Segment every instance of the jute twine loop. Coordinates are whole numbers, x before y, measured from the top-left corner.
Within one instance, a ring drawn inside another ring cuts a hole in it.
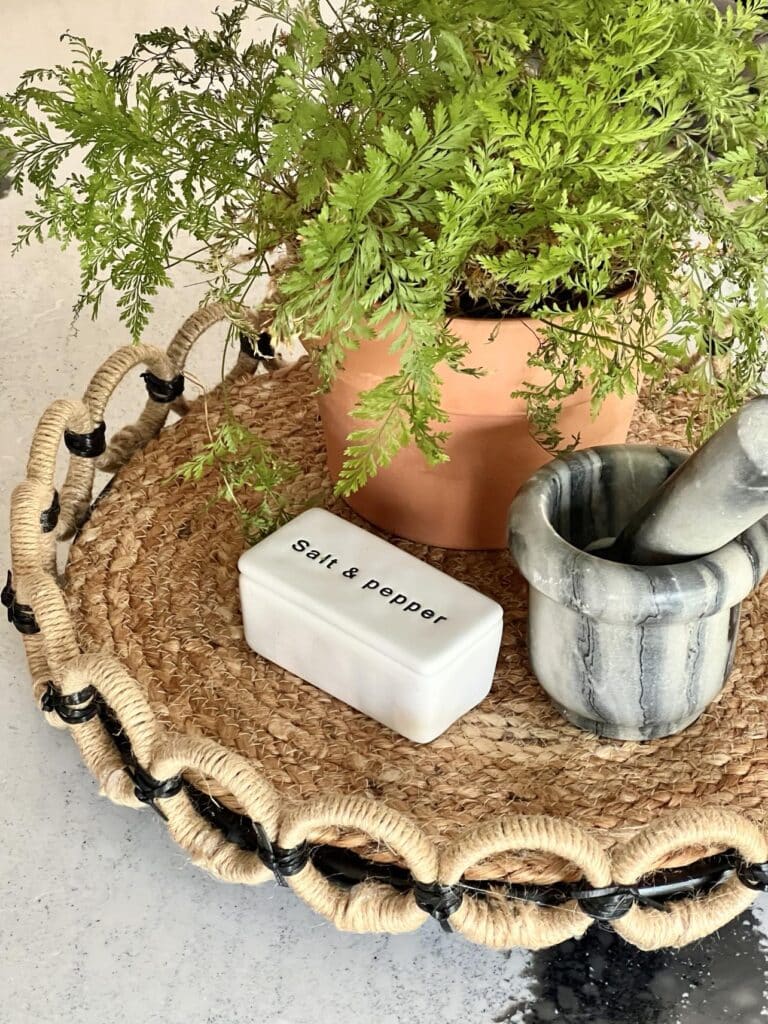
[[[275,841],[277,835],[280,805],[278,794],[258,771],[245,759],[228,753],[213,741],[171,736],[150,761],[151,775],[163,780],[180,774],[193,779],[197,788],[206,794],[210,780],[215,782],[217,789],[229,793],[239,811],[261,825],[270,840]],[[185,793],[162,802],[171,834],[190,854],[195,862],[205,867],[220,879],[247,884],[257,884],[273,876],[256,852],[240,849],[209,824],[194,808]]]
[[[35,704],[40,706],[43,695],[48,687],[51,677],[42,638],[39,634],[35,636],[26,636],[25,641],[25,651],[32,681],[33,695]],[[55,715],[47,715],[47,721],[53,727],[64,730],[68,727]]]
[[[13,581],[18,581],[17,592],[20,598],[31,606],[40,629],[41,638],[49,673],[53,679],[59,679],[69,664],[79,656],[80,650],[63,595],[56,579],[42,569],[21,576],[16,569]],[[24,640],[29,642],[37,638],[31,637]]]
[[[102,366],[91,382],[84,397],[85,404],[96,413],[103,415],[107,403],[117,386],[130,371],[141,365],[161,379],[171,379],[180,371],[180,367],[172,362],[165,352],[146,345],[124,346],[115,352]],[[158,433],[164,424],[171,409],[170,405],[156,402],[148,398],[137,424],[120,429],[111,439],[106,452],[96,462],[96,468],[109,472],[115,472],[127,461],[130,455]],[[75,465],[85,462],[79,471],[83,472],[89,465],[88,460],[79,460]]]
[[[143,693],[119,662],[103,655],[86,654],[75,657],[59,675],[59,688],[63,694],[75,693],[87,686],[93,686],[118,719],[130,740],[134,755],[141,764],[146,766],[150,764],[155,750],[160,743],[160,734],[156,719]],[[110,736],[97,717],[89,722],[70,727],[87,765],[100,781],[103,793],[120,804],[135,807],[141,806],[134,793],[134,787]]]
[[[589,883],[596,888],[611,885],[611,872],[608,858],[598,843],[581,829],[566,821],[543,816],[513,815],[470,829],[441,852],[440,881],[449,884],[458,883],[470,867],[501,852],[520,852],[539,851],[555,855],[578,866]],[[503,898],[492,895],[484,899],[465,899],[459,909],[451,918],[451,925],[472,941],[498,948],[521,945],[530,948],[542,948],[582,934],[592,921],[573,901],[562,907],[542,907],[523,902],[507,904]]]
[[[52,488],[57,453],[65,430],[69,429],[78,433],[88,433],[96,424],[92,412],[82,401],[58,400],[53,402],[43,414],[34,433],[27,468],[27,477],[32,480],[39,480]]]
[[[500,665],[511,666],[490,699],[429,748],[411,749],[343,707],[281,675],[281,691],[263,689],[265,668],[243,651],[239,616],[231,607],[236,546],[211,553],[209,536],[196,548],[206,484],[201,482],[190,507],[184,488],[159,488],[185,454],[179,438],[198,414],[194,403],[185,422],[139,454],[159,434],[170,409],[185,414],[188,403],[148,400],[136,424],[113,434],[99,467],[125,467],[74,546],[78,562],[65,594],[56,570],[54,542],[80,528],[92,500],[95,460],[73,454],[62,491],[58,531],[45,532],[45,513],[53,507],[56,458],[66,433],[89,434],[105,419],[108,400],[121,380],[141,363],[163,381],[182,373],[190,348],[207,329],[229,315],[222,304],[200,309],[181,326],[166,352],[145,345],[118,350],[96,373],[82,401],[57,401],[43,415],[34,436],[26,479],[12,493],[12,556],[16,601],[30,607],[40,632],[23,635],[36,701],[47,694],[48,721],[70,731],[103,793],[118,804],[154,807],[191,860],[222,880],[254,884],[273,877],[268,856],[302,854],[284,879],[301,898],[340,929],[402,933],[422,925],[431,911],[468,939],[497,948],[522,945],[537,949],[582,934],[592,920],[575,902],[543,907],[513,898],[504,881],[582,880],[594,889],[633,884],[660,865],[691,862],[697,850],[734,849],[751,865],[768,861],[766,838],[743,810],[763,807],[765,796],[747,775],[757,727],[752,708],[737,703],[738,726],[729,776],[749,783],[749,800],[736,811],[713,806],[717,777],[707,776],[704,805],[672,814],[663,812],[669,797],[651,793],[655,820],[638,830],[637,821],[585,828],[571,818],[491,812],[471,827],[456,827],[476,807],[538,800],[521,743],[535,734],[530,750],[545,750],[540,772],[551,779],[562,750],[591,749],[589,793],[598,802],[605,773],[621,774],[633,760],[633,745],[601,744],[571,730],[556,718],[514,658],[524,604],[511,604]],[[269,402],[263,423],[290,422],[288,457],[300,459],[308,443],[314,445],[304,468],[308,496],[325,488],[320,435],[311,401],[314,386],[306,363],[281,368],[278,358],[253,394],[240,381],[264,362],[242,352],[229,376],[238,410]],[[684,944],[713,931],[748,905],[756,894],[733,878],[706,894],[674,903],[666,913],[637,906],[612,924],[625,938],[645,949]],[[332,790],[298,798],[271,781],[281,752],[298,743],[290,772],[302,784],[322,776],[322,763],[304,764],[302,743],[312,746],[311,705],[321,722],[322,748],[329,759],[347,735],[364,737],[347,757],[367,768],[360,744],[371,746],[372,791],[394,778],[398,804]],[[314,865],[310,849],[325,844],[367,850],[369,858],[406,867],[414,880],[410,888],[370,879],[343,889]],[[461,805],[439,831],[420,825],[408,804],[441,782],[451,761],[466,755],[470,767],[455,798]],[[193,629],[168,635],[163,601],[178,596],[175,566],[183,566],[185,587],[201,586]],[[762,625],[754,609],[746,611],[735,685],[764,673]],[[146,687],[153,670],[131,630],[136,614],[144,624],[175,704],[158,706],[163,689]],[[666,745],[642,748],[677,779],[675,763],[686,737],[672,737]],[[98,716],[64,723],[55,700],[97,701]],[[459,578],[468,571],[461,555],[413,550]],[[260,698],[266,710],[261,750],[250,738],[242,708],[258,711]],[[482,553],[477,562],[502,602],[517,584],[510,576],[495,577]],[[116,505],[125,475],[138,477],[137,508]],[[228,706],[222,711],[204,673],[210,665]],[[255,336],[269,325],[269,311],[248,315]],[[72,578],[89,567],[95,576],[83,591],[72,587]],[[199,722],[185,704],[184,691],[193,693],[204,714]],[[167,455],[143,474],[142,458],[167,450]],[[142,571],[152,584],[137,592],[131,581]],[[534,719],[519,717],[524,701],[533,702]],[[227,813],[205,817],[206,799]],[[177,558],[176,541],[198,561]],[[710,748],[708,765],[720,763],[724,754]],[[144,507],[150,499],[160,503],[162,516]],[[83,560],[90,542],[99,562]],[[687,733],[700,736],[707,716]],[[215,610],[213,621],[200,614],[203,607]],[[429,899],[448,899],[439,911]],[[130,641],[119,657],[120,637]]]
[[[54,487],[56,457],[66,429],[78,433],[88,433],[96,427],[98,422],[84,402],[60,400],[52,403],[41,418],[34,434],[27,470],[28,479],[40,482],[50,489]],[[61,537],[69,536],[88,507],[91,497],[93,481],[93,467],[84,467],[76,472],[73,467],[73,455],[61,495],[62,506],[57,535]],[[89,460],[76,459],[83,464]]]
[[[149,766],[161,736],[160,728],[156,717],[144,694],[130,675],[120,663],[114,659],[100,654],[84,654],[73,659],[59,677],[59,689],[64,695],[82,690],[84,685],[93,685],[119,721],[130,742],[134,757],[144,766]]]
[[[112,361],[107,361],[93,380],[84,398],[90,408],[102,409],[119,381],[138,364],[144,363],[149,370],[164,379],[170,379],[184,370],[189,353],[201,336],[213,326],[227,319],[230,312],[224,303],[214,303],[203,307],[189,317],[178,331],[165,352],[143,345],[126,347],[115,354]],[[139,449],[159,432],[171,411],[183,416],[189,407],[187,398],[182,396],[171,403],[163,404],[148,398],[140,417],[134,424],[124,427],[112,437],[107,451],[97,463],[99,469],[115,473]],[[240,352],[234,365],[227,375],[227,383],[256,371],[260,361]],[[255,335],[269,326],[272,314],[265,310],[256,310],[245,313]],[[276,358],[270,363],[276,367],[282,364],[280,359]]]
[[[663,818],[644,829],[613,853],[613,874],[618,883],[631,884],[663,863],[671,854],[685,846],[707,845],[737,850],[747,862],[761,863],[768,859],[768,845],[764,836],[756,826],[742,815],[720,808],[693,808]],[[715,931],[749,906],[756,894],[733,876],[704,897],[693,897],[668,906],[665,911],[635,907],[624,917],[614,923],[616,931],[640,948],[649,950],[667,946],[681,946]]]
[[[158,779],[180,774],[194,774],[197,788],[204,793],[208,791],[207,780],[214,781],[220,789],[229,794],[239,811],[260,824],[271,841],[277,842],[281,802],[278,793],[252,764],[244,758],[228,752],[215,742],[208,740],[174,735],[170,737],[151,762],[151,771]]]
[[[377,802],[355,797],[330,797],[288,809],[281,824],[278,840],[280,847],[291,848],[305,842],[311,843],[318,833],[328,829],[363,831],[377,842],[393,851],[410,870],[416,880],[428,882],[436,878],[438,867],[437,851],[432,843],[415,824],[406,817]],[[343,931],[404,933],[417,928],[428,916],[415,903],[410,892],[397,893],[391,887],[371,881],[360,883],[347,892],[329,881],[309,862],[301,872],[289,878],[289,884],[311,907]]]
[[[40,515],[50,505],[54,491],[50,485],[37,479],[29,479],[16,486],[11,498],[11,517],[17,525],[12,536],[12,558],[19,574],[19,585],[17,589],[20,599],[27,600],[24,591],[27,577],[31,573],[41,570],[52,576],[56,573],[56,552],[54,532],[45,533],[41,530]]]

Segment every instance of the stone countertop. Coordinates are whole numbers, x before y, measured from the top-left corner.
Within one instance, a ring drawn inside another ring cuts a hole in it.
[[[256,1020],[273,1024],[400,1024],[536,1024],[553,1021],[583,1024],[701,1024],[724,1021],[757,1024],[767,1015],[768,898],[716,935],[679,952],[639,953],[607,930],[591,929],[587,938],[540,953],[494,952],[441,932],[436,923],[404,936],[358,936],[337,932],[292,895],[270,883],[255,888],[221,884],[191,865],[153,813],[116,807],[101,797],[67,734],[49,728],[33,704],[20,639],[6,627],[0,628],[0,677],[4,708],[0,721],[0,1020],[6,1024],[250,1024]],[[24,209],[24,200],[11,194],[0,200],[0,256],[4,299],[0,312],[0,522],[6,525],[11,487],[21,479],[32,429],[46,404],[56,397],[79,396],[92,371],[111,350],[128,340],[109,304],[96,325],[85,319],[73,330],[69,312],[77,290],[76,258],[53,245],[30,248],[11,261],[10,242]],[[177,21],[208,21],[209,0],[137,0],[104,8],[84,0],[37,0],[4,9],[0,89],[11,88],[19,71],[63,58],[58,36],[65,29],[84,34],[111,53],[122,52],[134,30]],[[161,298],[148,338],[163,343],[200,298],[200,287],[180,276],[178,290]],[[144,393],[138,381],[121,385],[111,420],[128,419]],[[190,362],[194,374],[215,380],[216,346],[212,341]],[[0,530],[0,567],[8,564],[7,529]]]

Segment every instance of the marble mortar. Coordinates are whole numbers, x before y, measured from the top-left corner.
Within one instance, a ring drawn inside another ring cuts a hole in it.
[[[713,553],[675,564],[646,566],[619,564],[586,551],[592,543],[613,538],[687,456],[671,448],[621,445],[587,449],[556,460],[537,472],[520,491],[509,511],[509,545],[514,561],[529,585],[529,651],[532,668],[539,682],[570,723],[602,736],[627,740],[646,740],[675,734],[694,722],[721,690],[732,666],[741,601],[758,585],[768,569],[768,516]],[[707,516],[707,509],[694,509],[689,528],[695,533],[697,515]]]

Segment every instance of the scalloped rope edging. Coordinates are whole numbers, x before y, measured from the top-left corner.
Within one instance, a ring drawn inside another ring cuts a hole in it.
[[[372,799],[331,795],[303,802],[287,801],[249,761],[211,740],[190,738],[160,725],[138,682],[111,656],[81,652],[56,571],[55,541],[69,539],[89,515],[96,467],[114,473],[163,428],[170,410],[185,414],[183,369],[190,349],[205,331],[228,316],[224,305],[212,304],[199,309],[181,327],[165,352],[148,345],[124,346],[107,359],[94,376],[81,402],[57,400],[43,414],[34,435],[25,480],[14,489],[11,506],[12,576],[2,594],[9,618],[22,633],[36,697],[52,726],[69,729],[102,793],[122,806],[153,806],[192,861],[223,881],[256,884],[275,877],[338,928],[358,932],[405,932],[417,928],[430,916],[470,940],[494,948],[542,948],[582,935],[594,919],[609,921],[624,938],[645,950],[684,945],[716,930],[749,906],[759,888],[768,888],[768,842],[756,825],[737,811],[701,807],[665,814],[608,853],[594,837],[569,820],[541,816],[507,815],[465,829],[440,849],[409,817]],[[408,884],[396,886],[373,876],[343,888],[313,862],[312,838],[327,827],[359,830],[395,853],[410,873]],[[706,893],[655,908],[643,904],[635,889],[670,853],[699,843],[736,852],[727,879]],[[463,884],[464,873],[495,854],[538,850],[579,866],[584,879],[553,906],[514,886]],[[254,836],[248,843],[216,826],[202,811],[184,777],[188,773],[214,782],[241,807]],[[137,422],[119,431],[105,445],[104,410],[121,379],[141,364],[149,398]],[[265,362],[275,380],[292,369],[244,343],[229,380],[252,372]],[[54,486],[54,464],[62,440],[71,453],[60,497]],[[257,312],[251,318],[255,335],[269,326],[265,316]]]

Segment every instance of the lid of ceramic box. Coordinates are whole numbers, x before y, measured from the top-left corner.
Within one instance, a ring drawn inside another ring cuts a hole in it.
[[[502,621],[502,609],[496,602],[376,536],[324,510],[311,509],[297,517],[239,557],[239,569],[243,576],[268,588],[316,618],[355,638],[414,672],[425,675],[435,674]]]

